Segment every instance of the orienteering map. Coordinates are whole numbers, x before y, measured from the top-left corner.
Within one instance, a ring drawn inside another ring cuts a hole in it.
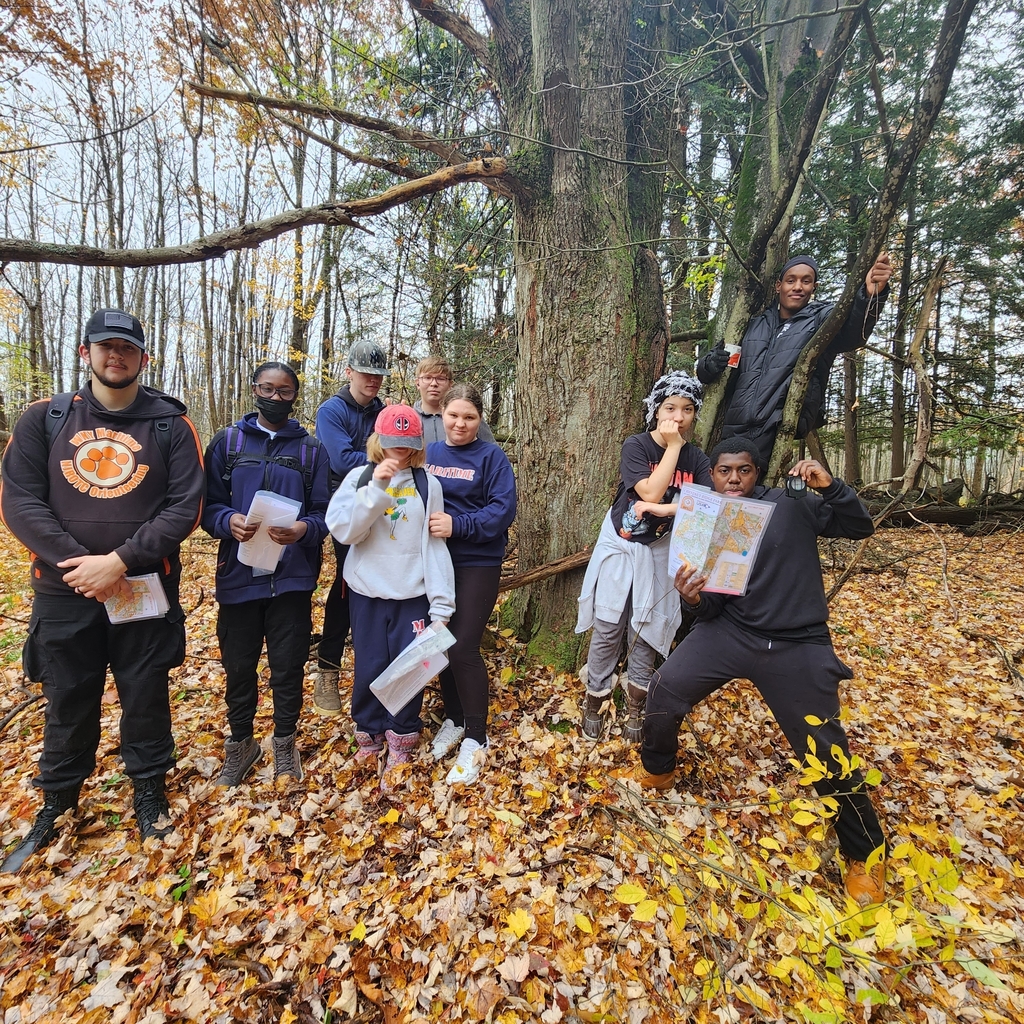
[[[774,509],[774,503],[750,499],[728,497],[690,485],[683,485],[678,496],[678,507],[673,526],[668,564],[668,572],[672,578],[684,563],[699,566],[701,573],[709,576],[705,591],[741,596],[745,591],[762,535]]]

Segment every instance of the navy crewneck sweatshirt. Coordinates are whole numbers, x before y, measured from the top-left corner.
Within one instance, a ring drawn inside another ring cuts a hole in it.
[[[427,471],[439,478],[443,490],[445,510],[452,518],[452,535],[447,541],[454,567],[491,566],[502,564],[507,544],[508,529],[515,517],[517,499],[514,473],[507,457],[497,443],[483,441],[479,437],[467,445],[451,446],[445,441],[432,442],[427,449]]]

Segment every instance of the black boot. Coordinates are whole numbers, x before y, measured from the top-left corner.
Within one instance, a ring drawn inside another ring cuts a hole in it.
[[[611,695],[597,696],[587,692],[583,709],[582,732],[587,739],[597,741],[602,738],[606,725],[607,716],[601,710],[611,699]]]
[[[169,809],[164,790],[165,775],[161,775],[133,780],[134,790],[133,804],[138,828],[143,840],[150,837],[163,838],[173,830],[174,826],[169,817]]]
[[[77,808],[80,786],[67,789],[44,792],[44,805],[38,813],[33,826],[25,837],[12,851],[0,866],[0,872],[17,872],[28,858],[37,850],[47,845],[57,835],[56,819],[66,811]]]

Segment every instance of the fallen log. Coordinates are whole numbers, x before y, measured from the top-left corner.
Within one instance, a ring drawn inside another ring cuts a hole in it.
[[[593,548],[589,547],[571,555],[541,565],[509,577],[501,581],[499,588],[500,593],[538,582],[564,572],[584,566],[589,560]]]

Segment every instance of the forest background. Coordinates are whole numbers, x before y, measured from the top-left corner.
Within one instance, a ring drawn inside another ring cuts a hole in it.
[[[81,384],[74,343],[90,310],[105,304],[134,309],[148,325],[152,362],[147,381],[184,398],[205,437],[249,408],[249,373],[264,358],[289,358],[303,372],[302,418],[340,385],[346,350],[359,338],[384,343],[396,369],[387,392],[412,397],[411,370],[422,354],[440,353],[485,390],[489,417],[517,460],[521,480],[520,569],[532,569],[590,545],[615,483],[621,438],[640,427],[639,399],[665,365],[687,368],[710,343],[737,341],[747,318],[770,298],[772,277],[790,250],[812,251],[823,268],[817,297],[838,299],[841,311],[876,252],[890,250],[899,270],[874,338],[832,372],[825,423],[811,447],[849,480],[912,487],[961,476],[967,501],[1021,488],[1022,260],[1023,40],[1018,0],[830,5],[814,0],[664,5],[513,0],[443,7],[427,0],[385,3],[49,4],[26,0],[11,7],[0,42],[0,389],[6,426],[31,399]],[[572,618],[577,577],[567,573],[515,593],[506,610],[508,623],[566,666],[579,652],[558,638]],[[713,440],[722,386],[710,394],[697,439]],[[792,456],[784,429],[774,467]],[[798,368],[793,390],[800,393],[811,363]]]

